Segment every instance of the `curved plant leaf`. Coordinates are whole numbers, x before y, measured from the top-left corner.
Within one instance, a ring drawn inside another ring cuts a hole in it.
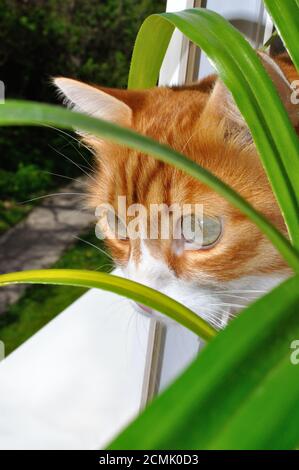
[[[205,51],[216,68],[220,76],[232,93],[237,104],[249,127],[267,173],[273,190],[285,219],[291,237],[295,245],[299,248],[299,141],[285,109],[280,100],[278,94],[255,52],[241,34],[223,18],[214,12],[200,8],[173,13],[164,13],[148,17],[144,22],[138,34],[133,53],[129,81],[129,88],[145,88],[155,86],[165,50],[175,26],[193,42]],[[153,50],[159,50],[159,54],[152,54]]]
[[[128,297],[163,313],[192,331],[202,338],[208,341],[215,336],[216,332],[209,324],[193,312],[178,302],[159,292],[143,285],[121,277],[104,273],[90,271],[67,269],[47,269],[43,270],[24,271],[0,275],[0,286],[19,283],[67,285],[91,288],[98,288],[114,292],[122,296]]]
[[[298,19],[299,15],[299,0],[289,0],[285,1],[277,0],[264,0],[267,9],[272,18],[279,33],[298,71],[299,71],[299,50],[298,46],[299,42],[299,23]]]

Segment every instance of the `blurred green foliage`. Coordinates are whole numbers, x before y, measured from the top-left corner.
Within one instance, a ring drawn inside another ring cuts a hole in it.
[[[18,197],[21,199],[25,199],[28,193],[36,193],[40,191],[45,187],[49,185],[51,178],[49,174],[44,172],[35,164],[27,164],[19,163],[18,167],[15,173],[0,169],[0,192],[6,197]]]
[[[165,7],[165,0],[87,0],[0,0],[0,78],[5,84],[6,98],[15,98],[57,103],[54,90],[50,83],[50,77],[60,75],[68,76],[89,82],[118,87],[126,87],[130,60],[136,34],[144,18],[151,13],[163,11]],[[52,129],[30,128],[14,128],[0,128],[1,167],[0,178],[0,201],[12,198],[17,201],[34,197],[41,187],[45,190],[60,183],[66,182],[41,172],[46,171],[71,176],[77,175],[81,171],[60,154],[54,151],[53,147],[64,153],[67,157],[79,164],[85,164],[81,156],[69,142],[75,142],[70,138],[62,138],[63,134]]]

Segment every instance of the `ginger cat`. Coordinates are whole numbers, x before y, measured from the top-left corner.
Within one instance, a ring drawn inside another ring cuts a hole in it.
[[[95,154],[95,178],[89,189],[90,196],[89,201],[94,207],[108,202],[117,212],[117,196],[126,196],[126,206],[138,203],[147,209],[153,204],[180,205],[203,204],[203,218],[198,222],[191,212],[188,216],[192,224],[200,228],[201,237],[200,244],[195,237],[168,238],[132,237],[126,234],[118,238],[112,235],[108,218],[101,222],[108,246],[117,266],[116,273],[159,290],[187,306],[208,321],[217,328],[221,328],[245,306],[286,278],[291,272],[277,251],[255,225],[238,210],[208,187],[179,170],[140,152],[101,140],[90,135],[83,135],[83,140]],[[90,85],[68,78],[56,78],[54,82],[67,105],[78,111],[132,128],[140,133],[167,144],[209,170],[231,186],[261,212],[282,232],[286,233],[284,222],[269,184],[249,131],[228,90],[216,75],[212,75],[190,86],[170,87],[159,87],[139,91],[106,88]],[[280,95],[295,127],[299,124],[298,106],[292,104],[290,82],[299,78],[289,58],[284,54],[273,59],[262,53],[261,58]],[[147,311],[147,307],[137,306],[142,312]],[[182,226],[181,219],[174,222]]]

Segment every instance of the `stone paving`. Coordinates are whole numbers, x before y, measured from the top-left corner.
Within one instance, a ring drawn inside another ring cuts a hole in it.
[[[95,221],[95,217],[92,212],[84,208],[80,195],[70,193],[84,193],[85,179],[81,178],[58,191],[61,195],[44,199],[42,203],[31,211],[27,218],[3,234],[0,238],[0,273],[47,268],[55,263],[66,249],[76,242],[76,237],[91,228]],[[8,306],[17,301],[24,291],[26,285],[17,285],[0,288],[0,314],[5,312]]]

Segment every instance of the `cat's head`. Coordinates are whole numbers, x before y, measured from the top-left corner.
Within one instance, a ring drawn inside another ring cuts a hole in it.
[[[208,187],[185,173],[140,152],[101,140],[90,135],[82,135],[83,139],[96,155],[95,173],[89,188],[91,204],[95,207],[109,204],[117,213],[119,209],[119,196],[125,196],[126,209],[131,208],[127,216],[126,225],[134,219],[134,204],[140,204],[146,211],[139,220],[139,230],[143,223],[142,235],[132,237],[129,232],[116,235],[112,232],[109,211],[101,213],[101,227],[116,264],[124,276],[162,291],[186,305],[218,327],[224,325],[230,317],[243,306],[276,284],[289,273],[283,260],[268,240],[253,223],[238,210]],[[270,220],[280,230],[286,234],[284,223],[248,129],[227,89],[216,76],[211,76],[192,86],[168,88],[163,87],[137,91],[104,88],[87,84],[66,78],[55,78],[55,83],[69,105],[78,111],[128,127],[168,145],[209,170],[237,191]],[[161,223],[151,239],[147,225],[152,204],[176,205],[187,207],[186,211],[178,216],[172,213],[170,236],[161,238]],[[275,62],[267,58],[266,66],[287,108],[290,89],[287,80]],[[193,236],[174,237],[174,228],[180,232],[184,220],[191,220],[191,226],[200,226],[200,240]],[[202,205],[204,213],[197,220],[192,213],[195,204]],[[124,224],[123,213],[118,215]]]

